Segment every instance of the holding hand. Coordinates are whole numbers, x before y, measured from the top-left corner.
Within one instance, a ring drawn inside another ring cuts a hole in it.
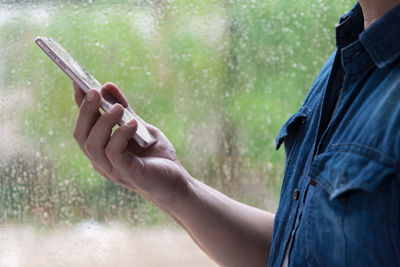
[[[122,119],[124,108],[128,108],[133,113],[121,91],[113,83],[108,83],[101,89],[101,94],[105,100],[115,104],[110,111],[100,115],[99,111],[101,100],[100,93],[95,90],[89,90],[86,97],[78,86],[74,84],[75,98],[80,110],[74,131],[74,136],[83,151],[90,160],[96,170],[106,178],[130,189],[148,199],[173,218],[178,224],[184,228],[198,245],[212,258],[222,266],[266,266],[272,237],[274,215],[250,206],[245,205],[230,198],[191,177],[181,165],[178,160],[174,149],[163,133],[156,128],[146,123],[136,116],[157,140],[154,144],[146,148],[139,146],[132,138],[138,128],[135,119],[119,127],[112,135],[112,128]]]
[[[80,147],[91,162],[96,171],[109,180],[124,186],[150,200],[163,209],[168,209],[164,204],[174,197],[174,192],[181,192],[185,185],[188,175],[177,159],[174,148],[163,133],[158,129],[148,124],[136,116],[156,139],[156,143],[146,148],[139,146],[132,138],[137,129],[137,121],[133,119],[120,127],[112,134],[112,128],[121,120],[125,107],[135,114],[129,106],[128,101],[116,85],[106,82],[101,91],[102,97],[115,105],[110,110],[101,114],[99,110],[101,101],[100,93],[95,89],[89,90],[86,96],[74,82],[73,87],[75,100],[80,110],[74,129],[74,136]]]

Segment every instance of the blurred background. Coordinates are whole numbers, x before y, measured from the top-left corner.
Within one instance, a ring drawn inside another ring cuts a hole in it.
[[[284,150],[275,151],[274,141],[283,122],[299,108],[319,70],[335,48],[334,30],[340,16],[356,3],[349,0],[330,1],[326,0],[200,0],[40,1],[0,1],[0,170],[0,266],[44,266],[43,262],[57,262],[59,266],[101,266],[110,262],[117,266],[161,266],[213,266],[210,261],[170,219],[137,195],[106,180],[96,173],[73,139],[72,132],[78,110],[73,100],[70,80],[34,43],[35,36],[48,36],[58,41],[100,82],[112,81],[122,89],[134,110],[145,120],[161,129],[175,147],[180,161],[194,177],[238,200],[272,212],[277,208],[284,167]],[[134,244],[136,256],[123,261],[123,251]],[[78,252],[76,263],[58,253],[65,250],[67,256]],[[122,247],[114,251],[98,244],[109,243]],[[89,253],[78,254],[86,243]],[[145,260],[155,257],[160,263]]]

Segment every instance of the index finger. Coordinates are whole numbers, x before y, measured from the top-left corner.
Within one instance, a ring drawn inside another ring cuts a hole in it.
[[[108,82],[102,87],[101,92],[101,94],[103,98],[112,104],[116,104],[117,103],[121,104],[124,108],[128,108],[129,104],[127,99],[121,91],[114,83]]]
[[[102,88],[101,90],[101,94],[104,99],[112,104],[120,103],[123,107],[128,109],[135,117],[137,119],[143,124],[147,127],[148,125],[142,118],[138,116],[130,106],[128,101],[124,94],[122,92],[118,87],[118,86],[111,82],[107,82]]]
[[[74,97],[75,101],[78,106],[79,107],[80,107],[85,96],[85,94],[78,85],[74,82],[73,81],[72,85],[74,92]]]

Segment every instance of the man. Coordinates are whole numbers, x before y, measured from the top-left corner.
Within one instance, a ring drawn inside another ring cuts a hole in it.
[[[328,61],[317,78],[301,108],[284,124],[277,138],[277,149],[284,142],[287,155],[287,162],[279,207],[276,215],[237,202],[191,177],[179,162],[172,146],[160,130],[146,123],[148,130],[159,140],[152,146],[144,150],[130,139],[136,130],[136,121],[133,120],[122,126],[111,136],[112,127],[121,119],[124,107],[129,107],[127,100],[115,85],[107,83],[102,90],[114,96],[120,104],[115,104],[109,113],[99,114],[100,96],[96,90],[89,91],[86,97],[74,86],[76,103],[81,107],[74,131],[74,137],[97,171],[105,177],[134,191],[151,201],[170,216],[189,233],[192,238],[210,257],[222,266],[266,266],[268,261],[271,266],[289,265],[294,266],[313,265],[330,266],[391,266],[400,265],[400,31],[400,0],[360,0],[353,10],[342,18],[336,30],[337,50]]]

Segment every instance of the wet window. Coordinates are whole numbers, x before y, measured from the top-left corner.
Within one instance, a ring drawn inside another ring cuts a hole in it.
[[[35,257],[31,254],[36,241],[45,244],[43,248],[71,266],[75,263],[55,247],[63,245],[62,238],[73,243],[89,242],[96,252],[95,240],[100,240],[100,250],[93,255],[89,247],[77,258],[89,262],[97,258],[105,262],[113,259],[112,248],[107,246],[107,237],[126,250],[132,241],[139,247],[152,247],[150,240],[157,242],[157,236],[164,240],[165,246],[192,243],[184,234],[174,228],[172,221],[139,196],[104,179],[97,174],[72,137],[73,126],[78,112],[72,97],[71,81],[34,43],[35,36],[49,36],[61,43],[88,71],[102,83],[112,81],[122,89],[134,110],[144,119],[162,130],[174,146],[181,162],[193,176],[238,200],[274,212],[278,203],[284,165],[284,153],[275,151],[274,140],[283,122],[299,108],[317,73],[334,49],[334,27],[340,15],[351,8],[353,1],[341,1],[205,0],[201,1],[187,0],[78,1],[0,1],[0,105],[0,226],[8,230],[0,234],[0,265],[9,266],[27,266]],[[210,266],[204,255],[193,245],[192,250],[170,259],[171,266],[196,265],[183,256],[189,253],[199,257],[199,264]],[[160,246],[159,252],[165,263],[169,255]],[[30,244],[32,248],[21,248],[18,242]],[[5,251],[8,240],[14,240],[10,249]],[[73,252],[74,246],[69,243],[66,250]],[[171,231],[159,230],[160,225]],[[37,261],[51,259],[36,257]],[[43,238],[42,231],[50,234]]]

